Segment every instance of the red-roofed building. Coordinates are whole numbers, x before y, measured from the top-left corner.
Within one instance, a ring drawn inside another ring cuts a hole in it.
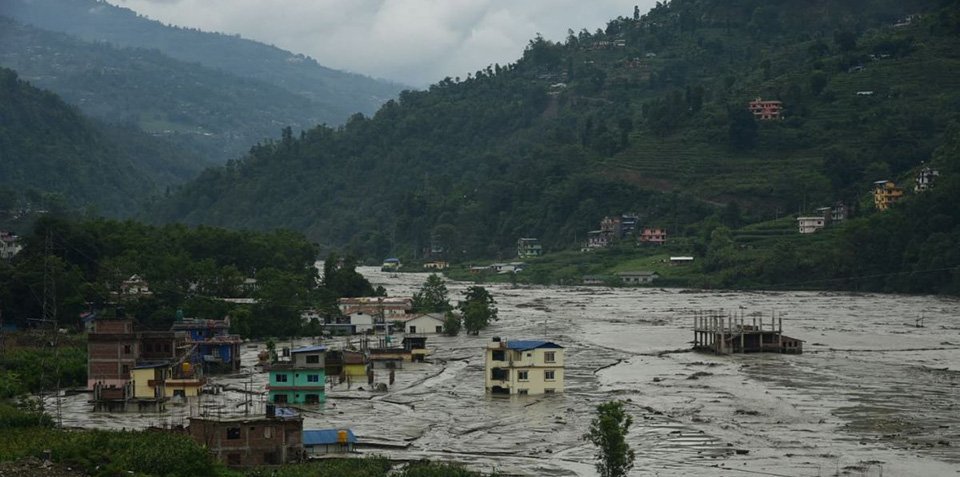
[[[773,100],[762,100],[761,98],[757,98],[749,103],[748,108],[757,120],[774,120],[782,118],[781,114],[783,106],[781,101]]]

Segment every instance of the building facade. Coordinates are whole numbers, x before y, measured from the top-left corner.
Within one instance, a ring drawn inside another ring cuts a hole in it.
[[[902,188],[897,187],[894,182],[888,180],[874,181],[874,204],[876,209],[880,211],[884,211],[902,198],[904,193]]]
[[[485,388],[487,393],[510,395],[529,395],[546,394],[563,392],[564,384],[564,348],[552,342],[536,340],[523,340],[503,341],[495,337],[488,345],[485,351]]]
[[[754,115],[755,119],[763,121],[782,119],[782,110],[783,106],[781,101],[771,100],[763,100],[759,97],[754,100],[749,102],[748,107],[749,111]]]
[[[324,392],[326,381],[325,362],[326,346],[312,346],[291,350],[291,361],[275,363],[270,366],[268,387],[268,401],[277,404],[318,404],[326,401]]]
[[[517,244],[517,256],[522,259],[527,258],[538,257],[543,254],[542,246],[538,238],[519,238]]]
[[[927,166],[923,166],[918,172],[915,179],[915,184],[914,191],[918,193],[927,191],[933,187],[934,183],[939,175],[939,171],[931,168]]]
[[[243,468],[286,464],[300,461],[303,457],[303,418],[290,409],[278,408],[268,404],[266,415],[262,417],[219,419],[200,417],[190,417],[188,431],[191,438],[210,452],[221,462],[232,468]]]
[[[799,234],[808,234],[816,232],[818,230],[823,229],[826,225],[826,220],[824,216],[803,216],[797,218]]]
[[[638,241],[642,243],[647,243],[657,245],[663,245],[667,240],[667,233],[665,229],[659,228],[644,228],[638,237]]]
[[[650,284],[660,277],[658,273],[650,271],[630,271],[626,272],[621,272],[617,274],[622,284],[627,285],[633,285]]]

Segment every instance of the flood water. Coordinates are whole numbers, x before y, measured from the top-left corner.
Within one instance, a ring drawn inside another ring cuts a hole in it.
[[[434,459],[460,462],[480,471],[499,470],[510,475],[595,476],[592,446],[581,439],[598,404],[613,399],[624,400],[634,422],[627,439],[638,457],[632,475],[767,475],[782,476],[873,475],[960,475],[960,300],[937,297],[805,292],[726,292],[588,287],[519,287],[486,285],[497,301],[500,319],[478,336],[430,337],[431,363],[405,364],[387,393],[371,393],[365,383],[330,387],[324,406],[305,411],[305,428],[351,427],[361,442],[384,444],[361,452],[401,459]],[[244,369],[240,375],[212,378],[226,390],[198,401],[169,404],[164,412],[93,413],[87,395],[67,396],[61,402],[64,426],[95,428],[131,428],[182,424],[189,415],[241,414],[249,400],[260,411],[267,376],[253,366],[262,344],[250,343],[244,347]],[[549,339],[566,347],[566,389],[564,394],[505,398],[486,396],[483,387],[483,347],[495,336],[512,339]],[[718,309],[746,314],[783,315],[784,334],[805,340],[803,355],[764,354],[721,356],[691,352],[693,313]],[[392,296],[412,294],[427,277],[421,274],[388,275],[370,267],[360,271]],[[454,300],[468,284],[447,282]],[[915,319],[923,314],[925,327],[915,327]]]

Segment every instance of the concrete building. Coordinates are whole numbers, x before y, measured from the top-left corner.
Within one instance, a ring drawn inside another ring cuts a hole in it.
[[[749,111],[754,115],[755,119],[763,121],[782,119],[782,102],[774,100],[763,100],[759,97],[754,100],[749,102],[748,107]]]
[[[647,243],[657,245],[663,245],[667,240],[667,233],[665,229],[659,228],[644,228],[638,237],[638,241],[641,243]]]
[[[874,182],[874,204],[876,209],[880,211],[884,211],[902,198],[904,193],[902,188],[897,187],[894,182],[887,180],[882,180]]]
[[[485,350],[485,388],[487,393],[513,395],[531,395],[563,392],[564,384],[564,348],[552,342],[537,340],[524,340],[504,341],[494,337]]]
[[[12,259],[22,248],[20,242],[20,238],[16,235],[10,232],[0,231],[0,259]]]
[[[648,284],[653,282],[660,277],[658,273],[650,271],[629,271],[617,273],[617,275],[623,285],[635,285]]]
[[[444,316],[441,314],[421,314],[409,320],[404,323],[404,332],[411,334],[438,334],[444,332]]]
[[[918,193],[927,191],[933,187],[934,183],[939,176],[939,171],[931,168],[928,166],[923,166],[917,173],[915,180],[915,184],[914,191]]]
[[[100,319],[93,322],[93,332],[88,334],[87,341],[88,360],[87,367],[87,389],[94,391],[94,401],[125,401],[133,397],[133,392],[130,386],[130,372],[136,367],[140,348],[139,336],[134,332],[133,319]]]
[[[188,431],[191,438],[210,452],[221,462],[232,468],[244,468],[285,464],[301,461],[304,455],[303,438],[303,418],[291,409],[281,408],[268,404],[265,416],[221,419],[205,417],[190,417]]]
[[[816,232],[818,230],[822,229],[826,226],[827,220],[824,216],[820,215],[821,216],[802,216],[797,218],[799,233],[804,234],[808,234]]]
[[[412,297],[358,297],[356,298],[340,298],[338,301],[338,306],[342,315],[348,316],[358,312],[362,312],[369,315],[378,316],[382,315],[387,322],[393,321],[411,312],[413,307],[412,301]]]
[[[325,362],[326,346],[311,346],[292,350],[290,361],[274,363],[269,368],[269,381],[267,386],[269,402],[277,404],[318,404],[325,401],[325,395],[324,391],[326,382]]]
[[[542,246],[538,238],[519,238],[517,244],[517,254],[518,258],[523,259],[527,258],[538,257],[543,254]]]
[[[188,343],[196,345],[190,360],[194,365],[200,367],[207,373],[218,372],[235,372],[240,370],[240,345],[242,341],[239,335],[229,334],[231,323],[229,317],[219,320],[184,318],[182,312],[178,311],[177,317],[171,329],[175,332],[182,332],[186,333]]]
[[[400,269],[401,265],[401,261],[397,258],[388,258],[384,260],[380,271],[389,272],[394,272]]]

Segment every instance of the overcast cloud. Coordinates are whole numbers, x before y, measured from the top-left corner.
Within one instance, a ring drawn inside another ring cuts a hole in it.
[[[594,30],[616,16],[630,16],[636,3],[644,13],[654,4],[654,0],[108,0],[161,22],[242,36],[313,57],[323,65],[422,87],[446,77],[462,76],[495,63],[505,64],[518,60],[526,43],[539,32],[547,39],[559,41],[565,38],[568,28]]]

